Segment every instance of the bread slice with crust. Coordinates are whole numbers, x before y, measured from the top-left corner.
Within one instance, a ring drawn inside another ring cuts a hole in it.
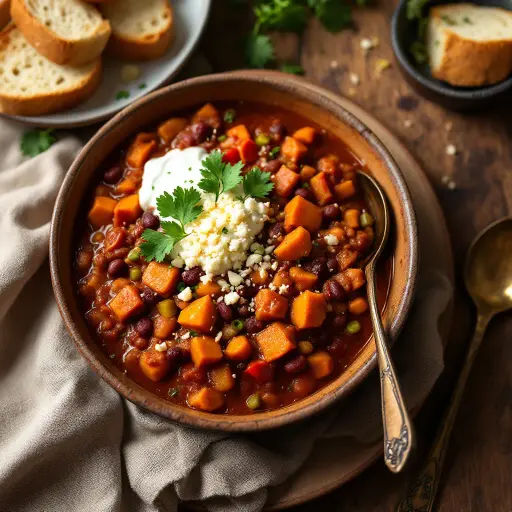
[[[112,28],[112,35],[107,48],[110,53],[122,59],[135,60],[147,60],[157,58],[165,53],[172,39],[173,23],[173,15],[171,7],[167,0],[144,0],[144,8],[141,8],[140,0],[115,0],[101,4],[100,8],[105,17],[109,20]]]
[[[10,20],[10,0],[0,0],[0,30],[4,28],[8,23]]]
[[[19,115],[32,116],[52,113],[72,107],[90,97],[98,86],[101,76],[101,60],[97,59],[80,67],[60,66],[40,55],[27,41],[21,32],[11,23],[0,34],[0,112],[12,115]]]
[[[96,60],[102,53],[108,41],[111,31],[109,22],[105,20],[94,6],[81,0],[11,0],[11,16],[16,25],[28,41],[39,53],[57,64],[78,66],[82,64]]]
[[[497,83],[505,79],[512,71],[512,12],[504,9],[462,3],[436,6],[430,9],[427,39],[431,72],[434,77],[456,86],[475,87]]]

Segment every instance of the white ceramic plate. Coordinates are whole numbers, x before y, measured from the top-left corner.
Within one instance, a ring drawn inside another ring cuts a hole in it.
[[[129,62],[108,57],[104,57],[104,67],[102,81],[98,89],[90,99],[74,108],[61,112],[49,115],[28,117],[24,116],[9,116],[13,119],[39,127],[68,128],[87,125],[102,121],[109,118],[135,100],[157,88],[168,81],[177,74],[190,56],[197,44],[205,26],[210,8],[211,0],[171,0],[174,14],[174,39],[166,54],[160,58],[149,62],[135,63],[141,68],[141,75],[139,79],[128,84],[122,82],[121,77],[122,67]],[[129,98],[115,99],[119,91],[129,91]],[[142,84],[146,84],[144,88],[140,88]]]

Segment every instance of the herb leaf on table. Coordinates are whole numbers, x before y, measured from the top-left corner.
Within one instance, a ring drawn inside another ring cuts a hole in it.
[[[33,157],[49,149],[57,140],[53,133],[55,131],[51,129],[44,130],[32,130],[24,133],[20,142],[20,149],[23,155]]]

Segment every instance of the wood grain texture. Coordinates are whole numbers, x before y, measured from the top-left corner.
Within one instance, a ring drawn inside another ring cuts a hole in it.
[[[460,273],[467,248],[478,231],[499,217],[512,214],[512,101],[475,114],[460,114],[447,111],[417,95],[403,80],[396,64],[376,77],[376,61],[381,58],[393,60],[389,34],[390,19],[398,0],[374,0],[374,7],[355,12],[355,28],[336,35],[329,34],[314,20],[300,38],[294,35],[277,35],[275,39],[279,58],[301,62],[310,80],[340,94],[355,93],[351,98],[372,113],[401,138],[423,166],[438,193],[451,233],[458,274],[456,313],[451,341],[446,354],[446,371],[440,379],[426,406],[415,421],[418,439],[417,459],[403,475],[391,475],[380,462],[347,485],[327,496],[295,509],[299,512],[313,512],[318,510],[352,512],[394,512],[418,463],[425,456],[456,378],[474,319],[474,312],[463,289]],[[512,315],[507,314],[493,320],[472,372],[454,431],[442,480],[439,504],[439,512],[512,512],[512,487],[509,482],[512,463]],[[201,48],[216,72],[243,66],[240,40],[250,26],[250,16],[246,7],[233,7],[229,0],[217,0],[213,5],[212,14]],[[358,45],[362,37],[379,37],[379,45],[366,56]],[[446,146],[453,143],[459,152],[456,156],[446,155]],[[360,85],[354,85],[349,77],[352,72],[360,77]],[[447,188],[446,175],[457,185],[455,191]]]

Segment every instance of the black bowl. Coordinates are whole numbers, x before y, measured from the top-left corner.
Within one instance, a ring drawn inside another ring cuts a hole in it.
[[[443,106],[455,110],[467,110],[480,108],[503,98],[512,89],[512,76],[495,85],[479,87],[455,87],[432,77],[428,65],[418,65],[410,52],[411,45],[415,41],[417,33],[417,24],[407,19],[407,0],[401,0],[393,16],[391,30],[392,47],[401,70],[405,78],[413,88],[417,90],[422,96]],[[512,0],[471,0],[478,5],[501,7],[512,11]],[[437,1],[427,4],[431,6],[446,3],[464,3],[464,0],[451,0],[449,1]]]

